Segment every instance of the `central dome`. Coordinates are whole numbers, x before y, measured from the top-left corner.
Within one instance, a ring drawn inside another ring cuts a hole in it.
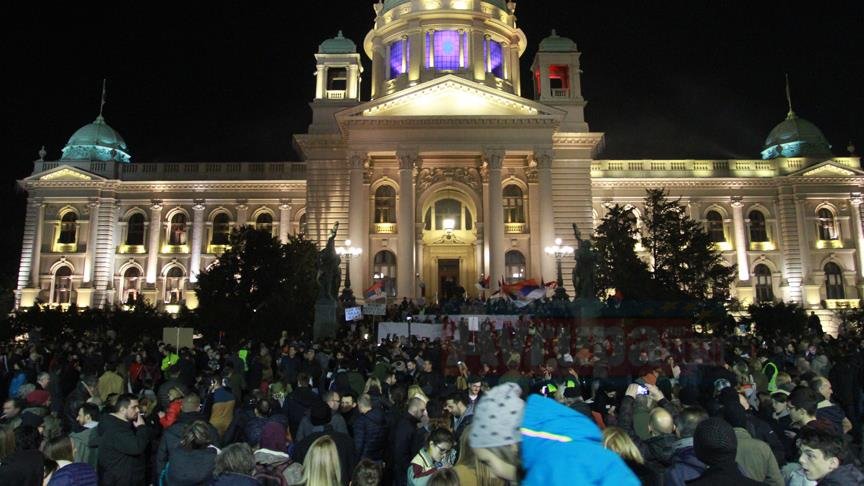
[[[384,0],[383,5],[382,13],[404,3],[409,3],[413,0]],[[486,3],[491,4],[504,10],[507,10],[506,0],[481,0]]]
[[[778,157],[832,157],[831,146],[820,129],[812,123],[802,118],[797,117],[794,112],[790,112],[786,119],[774,127],[766,139],[763,148],[762,155],[763,159],[770,159]]]
[[[71,137],[62,151],[62,160],[84,160],[130,162],[130,156],[125,142],[118,132],[108,125],[100,114],[95,121],[78,129]]]

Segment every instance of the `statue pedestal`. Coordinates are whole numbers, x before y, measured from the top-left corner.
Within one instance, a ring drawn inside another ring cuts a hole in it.
[[[315,315],[313,327],[313,340],[317,340],[326,338],[335,337],[338,329],[338,314],[340,307],[336,301],[320,300],[315,303]]]

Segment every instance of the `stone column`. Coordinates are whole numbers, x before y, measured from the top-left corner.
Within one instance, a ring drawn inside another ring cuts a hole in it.
[[[353,246],[361,248],[363,253],[354,258],[350,267],[350,277],[355,295],[360,295],[365,287],[361,287],[366,283],[366,268],[364,255],[369,251],[368,244],[369,224],[364,211],[368,206],[368,196],[365,191],[367,187],[364,183],[364,164],[366,160],[366,153],[354,153],[349,155],[348,166],[350,177],[350,196],[348,234]]]
[[[28,202],[22,241],[22,247],[17,284],[15,307],[19,308],[32,306],[38,293],[38,279],[32,280],[34,272],[33,268],[34,260],[39,253],[40,247],[36,246],[37,235],[43,223],[43,204],[41,198],[31,198]]]
[[[241,228],[247,224],[249,206],[246,204],[247,200],[245,199],[238,199],[236,208],[237,212],[236,228]]]
[[[414,150],[403,150],[396,153],[399,163],[399,198],[397,223],[399,238],[398,237],[397,278],[398,298],[406,297],[413,298],[415,294],[414,235],[415,227],[414,188],[414,170],[421,164],[418,152]]]
[[[745,232],[743,212],[742,196],[733,196],[731,203],[733,210],[733,219],[735,246],[736,250],[738,273],[738,277],[739,281],[748,281],[750,276],[749,273],[749,264],[747,256],[747,241]]]
[[[809,283],[811,276],[811,271],[809,262],[810,258],[810,245],[808,239],[808,233],[810,228],[805,220],[805,209],[806,200],[800,195],[796,195],[795,202],[795,206],[797,230],[798,242],[801,254],[801,266],[802,278],[804,283]]]
[[[41,257],[42,242],[44,230],[44,219],[45,205],[39,198],[34,202],[37,207],[37,213],[34,243],[33,241],[32,265],[30,269],[31,287],[37,289],[40,287]]]
[[[492,281],[497,282],[490,287],[495,288],[504,271],[504,255],[505,249],[502,181],[502,169],[505,152],[501,149],[486,149],[483,156],[488,164],[489,174],[489,212],[490,218],[489,222],[490,246],[489,264]]]
[[[359,98],[358,88],[359,84],[359,67],[356,65],[352,65],[348,67],[348,84],[347,88],[348,92],[348,99],[355,100]]]
[[[434,33],[435,33],[434,29],[426,31],[426,35],[429,40],[428,45],[428,50],[429,56],[426,60],[426,65],[428,69],[435,69],[434,58]]]
[[[860,208],[864,198],[861,193],[852,193],[850,200],[852,206],[850,219],[854,234],[854,238],[858,268],[857,275],[859,279],[864,278],[864,227],[862,227],[862,221]]]
[[[98,200],[90,200],[88,204],[89,222],[88,220],[89,230],[89,234],[87,242],[87,252],[85,256],[84,271],[83,270],[82,281],[87,284],[93,279],[95,270],[96,248],[96,243],[98,236],[98,210],[99,204]]]
[[[514,92],[517,96],[521,96],[521,75],[519,67],[520,66],[519,59],[519,49],[518,45],[511,45],[509,52],[512,69],[510,69],[510,80],[512,84]]]
[[[189,271],[189,282],[193,283],[197,282],[197,278],[200,272],[202,245],[204,226],[203,222],[205,206],[204,205],[205,199],[196,199],[193,208],[193,219],[191,241]]]
[[[316,72],[316,99],[323,99],[326,81],[326,76],[325,67],[322,65],[318,65]]]
[[[483,221],[482,225],[478,225],[478,234],[482,235],[482,248],[481,250],[482,256],[481,260],[482,264],[481,268],[483,273],[487,276],[491,276],[490,285],[490,290],[493,282],[497,282],[500,277],[491,275],[491,271],[489,267],[489,258],[490,250],[489,246],[491,239],[489,231],[490,212],[489,191],[489,173],[488,164],[484,160],[479,169],[482,185],[482,191],[483,205],[482,209]]]
[[[470,58],[474,73],[474,79],[477,81],[482,81],[486,79],[486,60],[484,54],[484,34],[481,25],[471,31],[470,46],[470,50],[471,54]]]
[[[161,215],[163,206],[161,200],[153,200],[150,209],[148,252],[146,275],[146,283],[151,285],[156,283],[158,272],[158,257],[160,250],[160,235],[162,226]]]
[[[541,272],[544,279],[551,279],[557,274],[556,263],[553,257],[545,254],[545,248],[554,245],[555,236],[554,221],[554,210],[552,184],[552,167],[553,153],[551,149],[535,150],[534,156],[537,166],[537,174],[539,185],[539,205],[540,233],[539,237],[540,243]],[[592,228],[588,234],[594,232]]]
[[[279,228],[279,239],[282,244],[287,244],[290,224],[290,212],[292,208],[289,200],[281,200],[279,207],[280,211]]]

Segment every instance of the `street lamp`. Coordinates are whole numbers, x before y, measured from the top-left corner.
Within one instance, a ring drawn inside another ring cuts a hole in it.
[[[554,298],[557,299],[568,299],[563,281],[562,268],[561,264],[564,257],[571,256],[574,252],[573,247],[567,246],[562,246],[562,238],[555,238],[555,246],[549,246],[544,249],[546,254],[555,258],[557,266],[557,283]]]
[[[353,257],[359,256],[362,252],[362,248],[351,246],[351,240],[346,240],[344,246],[336,248],[336,252],[340,257],[344,257],[346,265],[346,272],[344,286],[342,293],[341,299],[344,303],[349,302],[353,305],[354,300],[353,291],[351,290],[350,273],[350,262]]]

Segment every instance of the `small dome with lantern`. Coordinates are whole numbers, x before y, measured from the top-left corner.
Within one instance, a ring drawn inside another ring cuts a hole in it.
[[[344,37],[342,32],[340,29],[336,37],[328,39],[320,44],[318,52],[320,54],[352,54],[357,52],[356,44],[351,40]]]

